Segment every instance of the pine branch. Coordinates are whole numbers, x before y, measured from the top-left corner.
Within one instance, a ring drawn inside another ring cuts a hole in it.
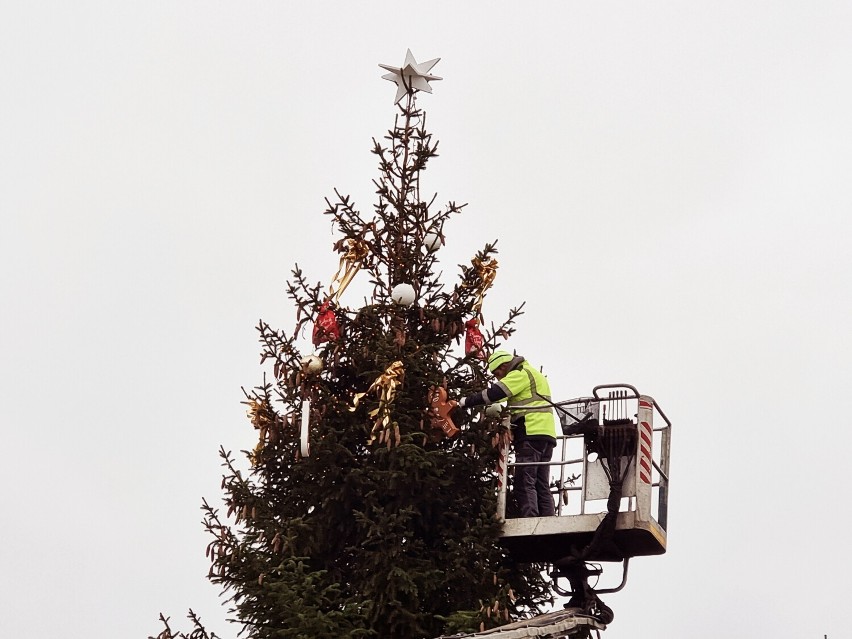
[[[222,639],[214,633],[208,633],[203,625],[199,616],[190,609],[187,616],[192,622],[193,629],[187,634],[183,632],[174,633],[169,625],[169,618],[160,613],[159,618],[165,629],[155,638],[150,636],[147,639]]]

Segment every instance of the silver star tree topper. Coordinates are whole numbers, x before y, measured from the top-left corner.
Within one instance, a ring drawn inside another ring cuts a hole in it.
[[[403,66],[399,68],[379,63],[380,67],[391,72],[382,76],[382,78],[396,83],[398,88],[395,99],[396,104],[407,94],[419,90],[431,93],[432,89],[428,81],[439,80],[443,78],[428,73],[441,58],[437,58],[421,63],[417,63],[409,48]]]

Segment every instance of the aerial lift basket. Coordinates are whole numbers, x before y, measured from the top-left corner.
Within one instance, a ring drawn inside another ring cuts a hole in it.
[[[567,556],[585,550],[584,560],[590,562],[623,561],[636,556],[658,555],[666,552],[666,541],[671,424],[654,399],[625,384],[595,386],[592,396],[554,404],[563,430],[550,463],[553,495],[557,502],[556,517],[513,518],[508,484],[514,465],[507,445],[501,452],[498,473],[498,516],[502,522],[501,542],[518,561],[555,564]],[[616,511],[614,529],[602,543],[597,543],[598,531],[608,508]],[[613,490],[613,478],[620,484],[620,495]]]

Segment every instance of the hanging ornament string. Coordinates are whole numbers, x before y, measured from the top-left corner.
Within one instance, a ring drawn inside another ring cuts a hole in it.
[[[386,440],[388,447],[391,447],[391,426],[394,427],[395,442],[398,446],[400,438],[398,425],[391,423],[390,407],[396,396],[397,389],[401,383],[404,376],[404,367],[402,362],[397,360],[392,363],[370,386],[366,392],[355,394],[350,412],[356,410],[362,398],[373,391],[378,391],[379,405],[370,412],[369,416],[375,419],[368,443],[372,444],[378,436],[379,444]]]
[[[472,259],[473,266],[481,282],[477,292],[477,299],[473,306],[474,312],[478,314],[481,310],[482,303],[486,292],[493,284],[498,266],[498,261],[494,258],[487,258],[483,260],[477,257]]]
[[[347,238],[335,244],[335,249],[342,253],[337,271],[333,277],[329,288],[328,299],[337,302],[362,265],[364,258],[369,254],[369,246],[365,240],[357,238]]]

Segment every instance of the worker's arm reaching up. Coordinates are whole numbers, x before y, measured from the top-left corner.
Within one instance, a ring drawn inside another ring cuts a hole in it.
[[[471,408],[477,406],[488,405],[506,399],[509,395],[505,387],[502,383],[498,382],[486,389],[482,391],[460,399],[458,403],[459,407],[464,408]]]

